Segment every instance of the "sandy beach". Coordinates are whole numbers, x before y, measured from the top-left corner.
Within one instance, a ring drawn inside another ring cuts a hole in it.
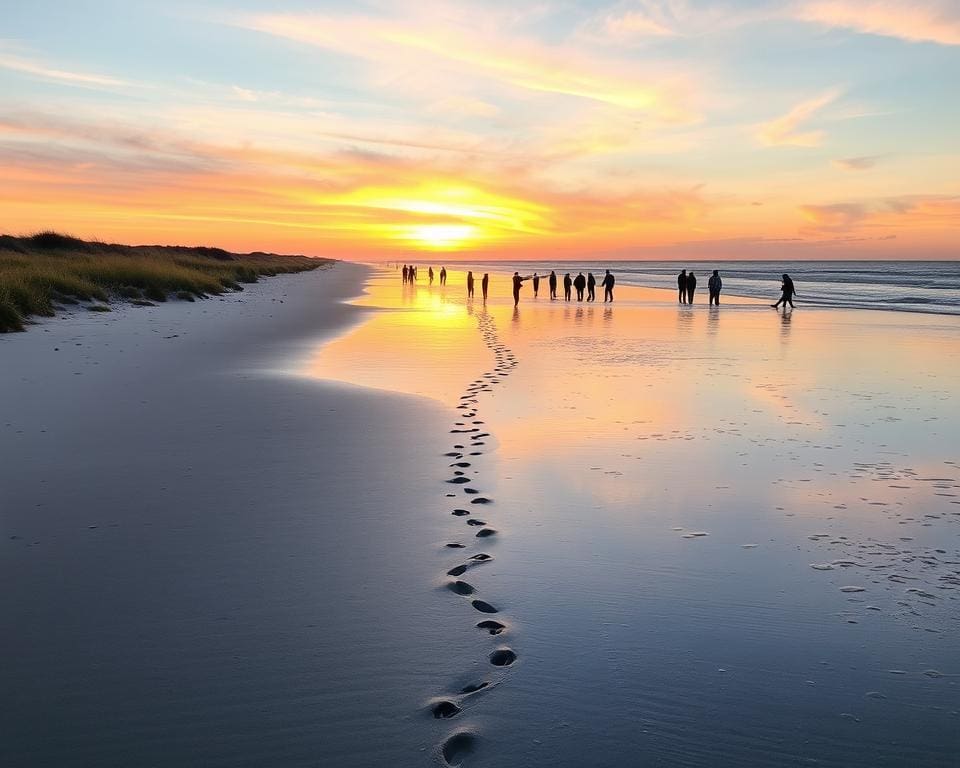
[[[4,765],[563,766],[953,766],[960,746],[960,448],[954,399],[960,368],[960,325],[946,316],[800,308],[784,316],[754,300],[725,297],[723,307],[678,307],[670,291],[620,287],[612,305],[535,301],[528,285],[515,311],[504,275],[495,275],[490,302],[466,302],[462,274],[451,270],[448,286],[403,286],[395,269],[341,263],[328,270],[275,278],[220,300],[59,317],[0,340],[0,385],[3,649],[0,760]]]

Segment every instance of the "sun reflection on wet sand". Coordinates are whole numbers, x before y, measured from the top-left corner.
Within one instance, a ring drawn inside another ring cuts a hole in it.
[[[614,304],[549,301],[545,280],[535,301],[528,283],[515,310],[506,275],[494,275],[490,300],[466,298],[462,272],[451,272],[447,286],[401,286],[398,273],[386,269],[373,278],[362,305],[382,308],[354,331],[325,347],[309,363],[310,375],[433,398],[453,407],[462,390],[492,363],[477,326],[492,323],[518,362],[508,381],[487,396],[483,416],[493,451],[474,461],[489,479],[505,539],[487,576],[512,605],[536,654],[523,653],[524,668],[484,717],[503,728],[517,718],[531,727],[550,727],[536,701],[563,693],[550,681],[564,668],[581,695],[565,704],[563,718],[588,721],[593,708],[618,713],[609,726],[627,744],[637,737],[627,726],[641,719],[708,755],[710,745],[741,765],[758,765],[786,740],[791,758],[867,767],[879,745],[894,737],[923,765],[937,765],[948,746],[951,690],[921,670],[950,668],[960,654],[955,632],[960,579],[960,413],[952,404],[960,369],[960,332],[954,319],[931,316],[799,308],[787,315],[731,296],[721,308],[678,307],[671,292],[621,288]],[[839,702],[851,690],[861,697],[887,685],[888,670],[906,667],[916,675],[854,734],[837,737],[832,721],[854,705]],[[798,732],[781,704],[790,690],[821,722]],[[617,671],[582,660],[579,673],[567,667],[580,648],[603,646]],[[675,742],[654,739],[645,746],[651,759],[665,759]],[[621,687],[618,679],[659,679],[662,688]],[[740,670],[719,689],[711,682],[719,667]],[[754,735],[738,735],[735,722],[758,722]],[[908,706],[925,714],[906,723],[902,715]],[[563,758],[562,737],[549,757]]]

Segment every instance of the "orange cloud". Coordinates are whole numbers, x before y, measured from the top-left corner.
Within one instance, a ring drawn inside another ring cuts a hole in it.
[[[797,10],[797,17],[803,20],[828,26],[844,28],[863,33],[897,38],[912,42],[932,42],[944,45],[960,45],[960,6],[950,0],[941,1],[929,0],[816,0],[800,4]]]

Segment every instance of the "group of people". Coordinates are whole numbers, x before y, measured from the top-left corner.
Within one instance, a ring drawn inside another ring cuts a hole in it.
[[[586,276],[581,272],[574,278],[567,272],[563,278],[564,301],[572,301],[572,290],[576,291],[576,301],[583,302],[586,290],[586,302],[595,302],[597,281],[590,271]],[[543,278],[537,273],[527,276],[521,276],[515,271],[512,277],[512,289],[515,307],[519,304],[521,288],[524,282],[531,281],[535,299],[539,294],[541,280],[546,279],[548,283],[550,300],[557,300],[558,275],[553,271]],[[698,280],[693,272],[682,269],[677,278],[679,303],[684,304],[693,304]],[[797,293],[792,280],[785,272],[782,276],[781,297],[772,307],[777,308],[788,305],[794,309],[793,298]],[[707,283],[709,304],[718,306],[723,285],[719,272],[715,268]],[[615,278],[609,270],[605,270],[605,275],[600,283],[604,289],[604,302],[612,302]],[[417,266],[404,264],[402,269],[403,283],[414,283],[417,278]],[[466,276],[467,298],[473,298],[475,291],[475,279],[472,271],[468,271]],[[490,281],[489,273],[484,273],[480,281],[483,301],[487,301]],[[447,270],[442,265],[439,271],[440,286],[447,285]],[[429,284],[433,284],[435,274],[432,265],[428,270]]]
[[[417,266],[404,264],[402,268],[403,283],[412,283],[416,282],[417,276]],[[445,285],[447,280],[447,273],[445,267],[441,266],[439,273],[439,279],[440,285]],[[428,269],[428,279],[431,286],[435,277],[434,269],[431,265]]]
[[[679,297],[680,304],[693,304],[697,283],[697,279],[693,271],[688,272],[684,269],[680,273],[677,278]],[[722,289],[722,281],[718,270],[714,270],[708,281],[709,305],[719,305],[720,293]]]
[[[524,282],[531,281],[534,293],[534,298],[538,298],[541,280],[546,279],[548,283],[551,301],[557,299],[557,290],[558,278],[554,270],[548,275],[543,278],[537,273],[527,276],[520,276],[518,272],[514,272],[512,278],[512,290],[514,301],[514,306],[518,306],[520,299],[520,292]],[[575,288],[577,292],[577,301],[584,301],[584,290],[588,291],[586,301],[591,302],[596,300],[596,289],[597,281],[591,272],[586,278],[581,271],[576,278],[571,278],[570,273],[565,274],[563,280],[565,301],[571,301],[571,288]],[[606,270],[601,284],[604,288],[604,302],[612,302],[615,279],[610,270]],[[475,279],[472,271],[468,271],[466,279],[468,298],[473,298]],[[482,299],[486,302],[489,286],[489,273],[484,273],[481,282]]]

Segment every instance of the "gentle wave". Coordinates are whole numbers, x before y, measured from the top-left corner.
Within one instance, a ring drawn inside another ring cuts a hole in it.
[[[960,261],[924,261],[803,262],[753,261],[688,262],[664,261],[593,261],[558,261],[478,262],[476,266],[499,271],[506,269],[524,272],[548,272],[551,268],[560,273],[584,271],[600,275],[608,268],[616,275],[619,284],[676,290],[676,276],[682,268],[697,274],[700,291],[705,294],[707,279],[714,269],[720,270],[726,295],[773,300],[779,297],[780,274],[789,273],[797,288],[796,303],[816,306],[872,309],[935,314],[960,315]]]

